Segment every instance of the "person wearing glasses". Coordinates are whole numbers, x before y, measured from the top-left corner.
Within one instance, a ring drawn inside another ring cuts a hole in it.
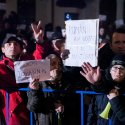
[[[87,125],[108,125],[108,120],[107,120],[109,117],[112,121],[112,124],[115,125],[124,125],[125,123],[125,101],[124,103],[125,96],[123,95],[125,91],[125,55],[123,54],[117,54],[112,60],[109,67],[105,72],[105,74],[101,74],[99,66],[97,68],[93,68],[89,63],[83,63],[82,67],[83,71],[79,72],[91,83],[92,87],[92,89],[97,92],[101,92],[104,94],[93,96],[96,97],[92,99],[89,107],[88,114]],[[102,113],[106,106],[109,101],[111,105],[111,108],[108,114],[108,118],[107,119],[102,118],[100,115]]]

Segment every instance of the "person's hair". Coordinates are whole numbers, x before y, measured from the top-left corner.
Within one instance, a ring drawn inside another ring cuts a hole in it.
[[[119,28],[115,28],[117,29],[113,32],[121,33],[125,33],[125,25],[121,25]]]
[[[125,25],[121,25],[120,27],[116,28],[112,35],[113,36],[114,33],[121,33],[125,34]],[[111,36],[110,42],[111,41],[112,44],[112,38]]]
[[[47,59],[51,59],[49,60],[56,58],[58,58],[60,61],[60,66],[64,67],[63,66],[63,63],[61,58],[55,54],[50,54],[45,58]]]

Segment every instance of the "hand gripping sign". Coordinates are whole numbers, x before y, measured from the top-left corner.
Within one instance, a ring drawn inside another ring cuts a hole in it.
[[[48,60],[36,60],[20,61],[15,61],[14,63],[15,75],[17,84],[18,83],[24,83],[29,82],[33,79],[39,79],[39,81],[44,81],[48,79],[50,79],[50,60],[46,59]]]

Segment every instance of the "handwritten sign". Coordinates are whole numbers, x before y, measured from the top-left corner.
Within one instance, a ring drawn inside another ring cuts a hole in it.
[[[48,79],[50,79],[50,60],[29,60],[27,61],[18,61],[14,62],[15,74],[16,78],[16,82],[18,83],[22,83],[31,82],[31,80],[35,78],[41,80],[39,81],[44,81]]]
[[[64,64],[68,66],[81,66],[83,62],[91,62],[89,63],[93,66],[95,66],[97,65],[98,51],[98,35],[99,19],[93,19],[89,20],[70,20],[65,22],[66,24],[66,49],[70,49],[68,50],[70,51],[69,58],[64,61]]]

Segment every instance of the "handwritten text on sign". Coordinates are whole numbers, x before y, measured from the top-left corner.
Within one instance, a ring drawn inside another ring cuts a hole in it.
[[[74,20],[66,21],[66,49],[70,49],[68,50],[70,51],[69,58],[64,61],[65,65],[70,66],[81,66],[83,62],[90,62],[92,66],[96,66],[97,65],[98,47],[98,24],[99,20],[97,19],[93,19],[91,20]]]
[[[39,79],[40,81],[44,81],[48,79],[50,79],[50,60],[30,60],[28,61],[18,61],[14,62],[15,74],[16,78],[16,82],[19,83],[31,82],[32,79]]]

